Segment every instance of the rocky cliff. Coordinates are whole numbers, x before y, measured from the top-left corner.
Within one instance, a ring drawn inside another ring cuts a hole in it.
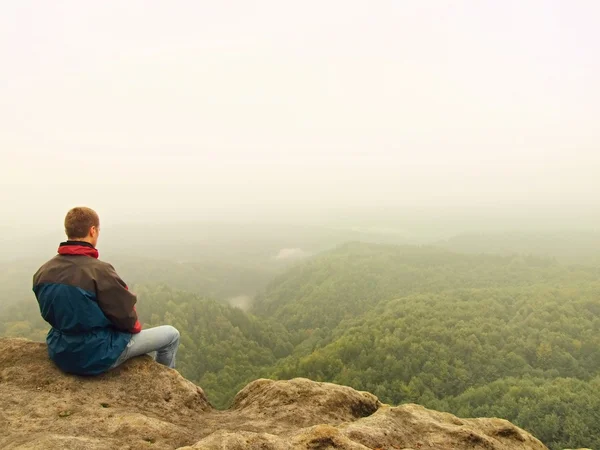
[[[118,369],[101,376],[92,378],[63,375],[48,359],[45,344],[18,339],[0,339],[0,449],[200,449],[207,450],[226,449],[237,450],[340,449],[355,450],[378,449],[436,449],[440,450],[473,449],[492,450],[547,449],[542,443],[523,430],[502,419],[460,419],[450,414],[432,411],[411,403],[395,407],[381,404],[374,395],[347,387],[301,379],[285,381],[256,380],[239,392],[229,410],[221,411],[213,409],[202,390],[173,371],[157,364],[147,357],[134,359]]]

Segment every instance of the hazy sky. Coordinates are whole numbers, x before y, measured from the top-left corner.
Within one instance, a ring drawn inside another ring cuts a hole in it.
[[[16,227],[59,223],[68,208],[79,203],[97,208],[104,220],[121,221],[171,217],[188,218],[271,212],[284,215],[310,210],[378,205],[402,208],[441,205],[491,209],[499,205],[598,207],[600,192],[600,2],[594,0],[348,1],[16,1],[0,3],[0,222]]]

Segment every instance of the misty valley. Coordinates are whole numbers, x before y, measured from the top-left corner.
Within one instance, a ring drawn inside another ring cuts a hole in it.
[[[600,238],[599,232],[479,233],[411,242],[405,235],[314,227],[204,226],[188,240],[173,238],[172,230],[156,228],[150,246],[138,241],[125,229],[107,230],[100,256],[113,264],[138,297],[138,313],[144,328],[168,323],[182,331],[177,370],[204,389],[213,405],[225,409],[239,389],[256,378],[286,379],[300,377],[346,385],[376,394],[383,403],[396,404],[412,402],[465,417],[502,417],[528,430],[552,449],[584,447],[600,448]],[[29,240],[30,253],[21,259],[7,249],[0,264],[0,336],[44,340],[49,327],[42,321],[31,287],[31,277],[39,264],[52,255],[53,242]]]

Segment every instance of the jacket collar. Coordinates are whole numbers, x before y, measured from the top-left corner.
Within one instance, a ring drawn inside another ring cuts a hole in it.
[[[58,253],[61,255],[80,255],[92,257],[97,259],[99,256],[99,252],[94,246],[89,243],[82,241],[69,241],[71,240],[61,243],[58,249]]]

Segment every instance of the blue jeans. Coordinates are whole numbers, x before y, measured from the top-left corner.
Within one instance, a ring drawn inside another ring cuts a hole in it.
[[[180,338],[180,334],[177,329],[168,325],[143,330],[137,334],[132,334],[130,341],[125,349],[111,368],[115,368],[131,358],[142,355],[156,352],[155,361],[171,368],[175,368],[175,360]]]

